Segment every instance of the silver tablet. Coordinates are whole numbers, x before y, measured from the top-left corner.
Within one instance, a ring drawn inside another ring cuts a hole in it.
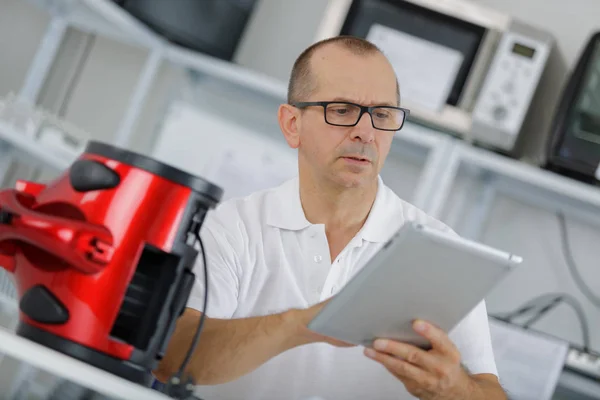
[[[430,348],[430,343],[411,328],[414,319],[423,319],[431,322],[448,332],[466,316],[486,295],[496,284],[522,262],[521,257],[413,222],[403,225],[398,231],[344,287],[341,291],[330,300],[308,326],[313,331],[354,344],[370,347],[375,338],[388,338],[410,343],[423,348]]]

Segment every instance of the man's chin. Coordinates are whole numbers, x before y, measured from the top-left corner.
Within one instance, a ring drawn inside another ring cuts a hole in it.
[[[355,188],[366,187],[372,184],[374,180],[378,178],[371,173],[364,173],[358,174],[345,172],[337,174],[334,179],[337,184],[342,187],[347,188]]]

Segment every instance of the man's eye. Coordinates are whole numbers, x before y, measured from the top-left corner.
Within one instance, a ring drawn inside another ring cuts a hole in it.
[[[378,112],[380,113],[376,113],[376,117],[382,119],[390,118],[389,117],[389,113],[388,113]]]
[[[348,113],[348,108],[340,107],[338,107],[332,110],[332,111],[338,114],[342,115]]]

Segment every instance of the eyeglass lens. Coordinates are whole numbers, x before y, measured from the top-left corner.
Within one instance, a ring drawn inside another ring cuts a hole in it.
[[[360,107],[354,105],[341,103],[331,103],[326,107],[325,114],[326,123],[345,126],[351,126],[357,123],[361,115],[361,111]],[[395,130],[400,129],[403,123],[405,115],[404,111],[399,109],[383,107],[373,108],[371,115],[374,128],[390,130]]]

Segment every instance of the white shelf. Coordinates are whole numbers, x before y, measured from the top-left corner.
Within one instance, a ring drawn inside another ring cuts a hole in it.
[[[566,177],[560,175],[522,162],[495,154],[482,149],[474,148],[461,143],[461,152],[460,156],[463,161],[475,166],[497,174],[498,176],[526,184],[534,188],[568,198],[573,198],[593,206],[600,208],[600,188]]]
[[[65,19],[68,25],[75,27],[83,31],[91,32],[127,43],[147,47],[157,46],[166,41],[145,25],[124,11],[110,0],[27,0],[45,10],[53,16],[59,16]]]
[[[457,140],[458,149],[457,156],[462,164],[489,173],[495,180],[494,185],[503,192],[509,192],[511,195],[543,207],[556,209],[567,208],[569,213],[578,214],[587,218],[591,216],[600,223],[598,217],[594,218],[592,214],[600,215],[600,188],[587,183],[581,182],[529,164],[493,153],[486,150],[473,147]]]
[[[164,55],[165,59],[177,65],[210,75],[241,86],[276,99],[281,101],[285,101],[287,94],[287,87],[284,83],[266,75],[248,69],[242,66],[174,45],[169,45],[165,50]]]
[[[115,399],[131,400],[135,399],[154,400],[171,400],[171,398],[157,391],[129,381],[53,350],[21,337],[5,329],[0,327],[0,353],[26,363],[28,365],[49,372],[55,376],[63,378]]]
[[[79,154],[74,152],[70,154],[65,151],[63,155],[53,152],[51,148],[43,145],[17,131],[10,125],[0,120],[0,140],[5,141],[10,146],[26,154],[35,161],[59,170],[63,170],[69,167]]]

